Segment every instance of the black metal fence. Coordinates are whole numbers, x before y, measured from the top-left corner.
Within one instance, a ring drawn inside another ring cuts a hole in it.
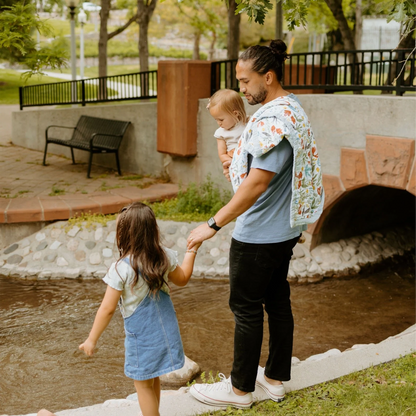
[[[340,91],[353,91],[374,90],[394,93],[398,95],[416,91],[416,70],[415,66],[416,51],[411,49],[401,49],[397,50],[371,50],[314,52],[291,54],[284,67],[284,87],[289,90],[312,90],[323,93],[332,93]],[[103,102],[157,98],[157,70],[119,75],[20,87],[20,110],[25,107],[55,105],[96,103]],[[211,93],[223,88],[239,90],[239,84],[236,78],[235,68],[237,59],[211,62]]]
[[[25,107],[73,104],[80,104],[84,106],[88,103],[93,103],[128,100],[135,100],[157,98],[157,71],[155,70],[128,74],[100,77],[74,81],[69,81],[20,87],[19,89],[20,107],[21,110]]]
[[[347,51],[334,51],[290,54],[284,68],[284,74],[283,83],[285,88],[289,90],[317,90],[323,93],[331,93],[339,91],[352,91],[375,90],[395,93],[400,96],[409,91],[416,91],[415,77],[416,77],[415,65],[416,51],[411,49],[400,49],[398,50],[369,50]],[[213,61],[211,75],[211,94],[223,87],[239,91],[239,86],[235,76],[235,67],[238,60]]]

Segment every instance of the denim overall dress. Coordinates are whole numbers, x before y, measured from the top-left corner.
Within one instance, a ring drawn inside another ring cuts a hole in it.
[[[149,292],[130,317],[124,318],[125,334],[125,375],[135,380],[145,380],[157,377],[183,367],[185,362],[185,358],[176,313],[169,295],[161,290],[154,296]],[[130,265],[129,259],[126,258],[122,260]]]

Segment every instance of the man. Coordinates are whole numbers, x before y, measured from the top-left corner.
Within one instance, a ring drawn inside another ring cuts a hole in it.
[[[206,223],[193,230],[188,238],[188,248],[213,237],[222,227],[237,218],[230,249],[230,307],[235,316],[234,361],[230,378],[214,384],[195,384],[189,391],[197,399],[205,403],[220,406],[250,407],[253,402],[252,394],[257,383],[273,401],[282,401],[285,394],[282,382],[290,379],[294,324],[290,301],[290,291],[287,274],[292,251],[307,223],[315,222],[322,212],[323,200],[322,176],[314,138],[307,116],[294,95],[284,90],[281,84],[284,61],[287,56],[284,41],[277,40],[266,46],[253,46],[241,55],[236,66],[236,76],[240,83],[240,89],[251,106],[259,103],[263,105],[251,118],[241,138],[230,167],[230,177],[235,193],[231,201]],[[268,315],[270,339],[268,359],[264,370],[259,365],[263,332],[263,304]]]

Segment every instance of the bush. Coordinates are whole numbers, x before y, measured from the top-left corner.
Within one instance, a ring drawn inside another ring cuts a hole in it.
[[[157,203],[151,205],[157,218],[162,219],[169,219],[179,221],[204,221],[216,214],[218,210],[228,203],[231,198],[231,193],[227,191],[221,191],[212,181],[209,176],[206,181],[199,185],[191,183],[186,190],[180,189],[177,198]]]

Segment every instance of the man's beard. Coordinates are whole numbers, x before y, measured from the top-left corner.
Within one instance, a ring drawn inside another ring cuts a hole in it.
[[[267,90],[262,86],[256,94],[250,94],[252,99],[252,101],[249,101],[250,106],[251,105],[255,105],[261,103],[266,100],[267,94]]]

